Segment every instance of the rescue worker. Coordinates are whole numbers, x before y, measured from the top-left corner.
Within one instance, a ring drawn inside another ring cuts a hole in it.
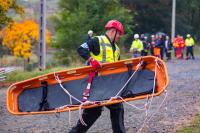
[[[156,40],[155,35],[151,35],[150,44],[150,53],[153,57],[154,55],[154,53],[155,41]]]
[[[174,47],[176,52],[176,58],[179,59],[183,59],[183,51],[185,46],[185,42],[183,38],[179,35],[176,35],[178,36],[174,39],[173,44]]]
[[[91,30],[88,31],[88,36],[87,40],[88,42],[91,38],[92,40],[93,35],[93,31]]]
[[[167,59],[167,60],[171,60],[172,46],[172,44],[169,37],[170,36],[166,36],[165,43],[165,51]]]
[[[157,33],[155,36],[155,41],[153,42],[155,42],[154,46],[153,51],[155,57],[159,57],[160,59],[161,55],[161,50],[160,46],[161,42],[160,44],[161,40],[161,35],[160,37]]]
[[[124,33],[123,25],[118,21],[116,20],[109,20],[105,26],[106,32],[106,34],[104,35],[94,37],[90,40],[84,43],[79,47],[77,51],[78,51],[79,55],[90,62],[90,65],[96,69],[100,67],[100,63],[110,62],[114,62],[119,60],[120,58],[120,50],[117,45],[116,43]],[[82,116],[83,119],[87,126],[83,125],[82,124],[80,120],[78,121],[76,126],[71,129],[70,133],[85,133],[93,124],[99,117],[101,114],[103,107],[97,107],[89,109],[84,109]],[[110,111],[110,117],[112,125],[113,133],[125,133],[124,120],[124,110],[123,105],[124,104],[121,103],[117,104],[106,106]]]
[[[143,45],[143,49],[141,53],[141,56],[147,56],[148,55],[148,51],[150,47],[150,45],[147,39],[148,39],[147,36],[144,35],[143,39],[142,37],[141,40]]]
[[[132,53],[132,57],[137,57],[141,56],[141,53],[143,49],[143,45],[142,42],[139,38],[139,34],[134,34],[134,39],[131,46],[130,51]]]
[[[194,40],[191,36],[190,34],[187,34],[186,38],[187,37],[185,40],[186,50],[186,60],[190,58],[189,55],[189,53],[192,57],[192,59],[195,59],[193,51],[193,48],[195,44]]]

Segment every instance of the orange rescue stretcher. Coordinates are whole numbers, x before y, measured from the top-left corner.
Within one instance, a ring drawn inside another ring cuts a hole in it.
[[[89,66],[67,70],[51,73],[23,81],[18,82],[10,86],[7,91],[7,108],[9,112],[15,115],[23,115],[46,114],[51,113],[72,111],[80,109],[97,107],[98,106],[104,106],[124,102],[123,100],[127,101],[132,101],[146,98],[152,96],[159,96],[165,90],[169,83],[169,79],[166,66],[164,62],[160,59],[153,56],[144,56],[146,57],[127,59],[112,63],[108,63],[102,64],[101,68],[97,70]],[[87,97],[88,105],[81,101],[86,88],[88,88],[88,82],[87,84],[88,74],[95,71],[96,75],[90,85],[90,92]]]

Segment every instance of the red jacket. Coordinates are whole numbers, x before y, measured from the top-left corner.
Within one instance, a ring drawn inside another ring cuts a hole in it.
[[[174,40],[173,45],[175,48],[184,48],[185,47],[185,43],[184,39],[180,37],[176,37]]]

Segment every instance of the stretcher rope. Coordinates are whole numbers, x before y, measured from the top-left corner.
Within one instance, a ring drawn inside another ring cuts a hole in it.
[[[117,97],[124,89],[133,77],[135,74],[139,69],[142,64],[142,62],[139,62],[139,64],[137,64],[136,69],[134,72],[127,81],[124,85],[120,90],[114,97]]]
[[[168,95],[167,93],[167,90],[165,90],[165,95],[164,98],[161,103],[158,107],[155,112],[151,114],[151,116],[149,117],[147,115],[142,125],[140,128],[136,133],[141,133],[143,128],[144,128],[146,125],[152,118],[159,111],[162,105],[163,105]],[[149,118],[149,119],[148,119]]]
[[[129,103],[120,96],[119,95],[124,89],[136,73],[142,65],[144,63],[140,61],[138,65],[137,63],[136,70],[134,72],[126,82],[117,94],[113,97],[112,96],[109,100],[105,100],[108,102],[113,100],[114,99],[120,98],[123,102],[137,109],[142,111],[145,110],[146,112],[146,117],[141,127],[137,132],[138,133],[140,133],[145,125],[146,125],[155,114],[155,113],[159,111],[160,108],[163,104],[167,96],[167,92],[162,102],[155,112],[149,117],[149,113],[150,107],[151,107],[155,92],[156,84],[157,67],[160,68],[160,66],[158,62],[158,58],[156,58],[155,61],[155,73],[154,78],[153,91],[151,95],[150,102],[149,101],[149,95],[147,95],[147,100],[143,107],[138,107],[134,105]],[[58,75],[55,74],[55,71],[54,74],[55,78],[65,93],[69,95],[70,99],[70,103],[72,104],[72,98],[80,103],[79,108],[79,119],[82,124],[82,125],[87,126],[87,125],[84,121],[82,117],[83,111],[82,107],[85,105],[90,105],[98,103],[102,103],[102,101],[87,101],[83,102],[79,100],[68,92],[64,87],[62,84],[61,80],[59,79]],[[62,106],[61,108],[65,108],[65,107],[69,108],[68,105],[64,105],[66,106]],[[70,115],[69,118],[70,120]]]
[[[158,56],[155,61],[155,67],[154,72],[155,70],[154,80],[153,91],[151,95],[150,101],[148,107],[146,111],[146,116],[141,127],[137,132],[137,133],[141,132],[144,126],[145,125],[148,118],[149,111],[151,107],[153,99],[154,94],[155,92],[156,82],[157,68],[159,64],[157,63],[158,59]]]
[[[57,81],[62,89],[63,89],[64,92],[69,95],[70,99],[70,103],[72,104],[72,98],[79,102],[80,103],[81,103],[79,107],[79,119],[82,124],[82,125],[87,126],[87,125],[84,121],[82,117],[82,113],[83,113],[82,107],[83,105],[94,104],[98,102],[98,103],[102,101],[87,101],[83,102],[79,100],[72,95],[66,90],[62,84],[62,82],[59,78],[58,75],[55,74],[55,72],[54,72],[54,76]],[[125,101],[121,96],[121,98],[118,96],[123,90],[127,85],[133,77],[135,74],[139,69],[143,62],[140,61],[138,65],[137,63],[136,70],[134,72],[127,81],[124,85],[116,95],[117,96],[113,96],[116,98],[119,97],[121,100],[122,98],[124,102]],[[134,107],[137,109],[138,109],[140,108],[133,105],[131,106]],[[107,101],[113,100],[112,99],[111,97],[110,100]],[[128,103],[127,101],[126,103]]]
[[[67,95],[68,93],[68,95],[70,98],[70,103],[72,106],[72,98],[77,101],[77,102],[82,103],[81,101],[69,93],[70,92],[66,90],[68,89],[64,89],[66,88],[62,85],[62,81],[59,79],[58,74],[57,76],[55,72],[54,71],[54,76],[56,80],[59,84],[60,86]]]
[[[70,91],[67,91],[67,88],[66,90],[62,84],[62,81],[59,79],[58,74],[57,76],[55,72],[54,71],[54,76],[56,80],[59,84],[60,86],[63,90],[70,98],[70,103],[72,106],[72,98],[82,104],[79,106],[79,115],[80,123],[81,121],[82,125],[87,126],[87,125],[84,121],[82,117],[82,107],[84,104],[85,103],[79,100],[75,97],[68,92]],[[68,106],[66,105],[61,107],[63,107],[63,108],[67,107],[68,109]]]
[[[154,81],[154,85],[153,89],[154,88],[152,93],[151,96],[150,100],[151,99],[150,101],[149,108],[147,108],[146,112],[146,116],[144,121],[143,122],[142,126],[140,128],[136,133],[140,133],[142,130],[151,119],[159,110],[165,101],[167,96],[167,92],[165,89],[165,96],[163,100],[155,112],[149,117],[149,111],[151,107],[154,96],[156,84],[156,80],[157,70],[157,66],[160,70],[159,62],[158,64],[158,58],[156,58],[155,62],[156,66],[155,64],[155,72]]]
[[[144,106],[145,107],[138,107],[135,105],[130,103],[125,100],[123,100],[125,99],[119,96],[116,98],[119,98],[125,103],[128,105],[130,105],[132,107],[137,109],[138,110],[142,110],[140,111],[145,110],[146,110],[148,103],[146,102]]]
[[[71,109],[67,106],[69,105],[66,105],[56,108],[56,113],[59,113],[59,110],[61,110],[65,108],[68,108],[69,114],[68,112],[69,116],[68,114],[68,119],[69,127],[71,127]]]

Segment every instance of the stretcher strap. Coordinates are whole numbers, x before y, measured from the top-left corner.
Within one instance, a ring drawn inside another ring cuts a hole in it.
[[[93,78],[96,76],[96,72],[90,72],[89,75],[87,83],[88,81],[88,83],[84,93],[83,96],[82,102],[88,101],[87,100],[89,96],[90,91]]]
[[[42,81],[44,82],[41,82],[43,91],[42,92],[42,97],[41,102],[40,102],[38,111],[42,111],[49,110],[49,104],[47,100],[48,90],[48,83],[46,81]]]

